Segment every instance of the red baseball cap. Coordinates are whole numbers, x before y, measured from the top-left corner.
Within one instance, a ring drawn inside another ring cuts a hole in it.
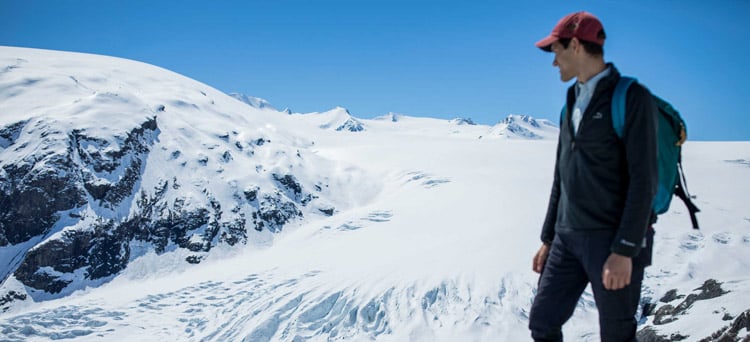
[[[593,14],[583,11],[567,15],[561,19],[553,29],[550,35],[539,41],[534,45],[546,51],[551,51],[550,47],[552,43],[562,38],[575,38],[586,41],[595,43],[604,46],[605,36],[601,22]]]

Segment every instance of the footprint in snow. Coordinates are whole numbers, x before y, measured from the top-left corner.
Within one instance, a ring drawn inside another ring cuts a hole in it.
[[[687,237],[681,244],[681,249],[686,250],[693,251],[704,247],[704,244],[702,242],[704,239],[703,235],[698,233],[690,233]]]
[[[750,167],[750,160],[742,159],[737,159],[733,160],[723,160],[728,163],[741,165],[745,166]]]
[[[728,244],[732,239],[731,234],[727,232],[721,232],[713,235],[712,237],[715,242],[721,244]]]
[[[367,217],[363,219],[368,220],[374,222],[388,222],[393,215],[392,212],[388,211],[374,211],[370,213],[369,213]]]

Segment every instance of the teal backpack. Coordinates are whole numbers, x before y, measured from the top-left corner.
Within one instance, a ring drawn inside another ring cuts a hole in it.
[[[689,212],[694,230],[699,228],[696,215],[700,210],[691,200],[692,196],[688,193],[681,161],[681,146],[686,137],[686,127],[684,121],[676,110],[667,102],[657,96],[653,96],[659,110],[657,135],[658,151],[658,185],[652,208],[657,215],[668,211],[673,194],[683,200]],[[613,127],[619,137],[622,138],[626,109],[626,97],[627,91],[631,84],[637,82],[636,78],[626,77],[621,77],[615,88],[612,100],[612,117]],[[564,106],[561,118],[561,123],[567,110]]]

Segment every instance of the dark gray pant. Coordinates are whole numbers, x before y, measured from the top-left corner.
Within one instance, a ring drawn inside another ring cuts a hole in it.
[[[648,244],[637,257],[633,258],[633,266],[631,284],[620,290],[606,290],[602,283],[602,271],[604,263],[609,256],[613,235],[598,235],[571,233],[558,233],[554,238],[547,261],[541,276],[537,293],[530,312],[529,327],[535,341],[562,341],[562,325],[572,316],[579,299],[587,284],[591,283],[594,297],[599,313],[601,342],[614,342],[635,341],[636,325],[635,313],[639,304],[644,268],[650,263],[653,238],[653,230],[649,229],[647,236]]]

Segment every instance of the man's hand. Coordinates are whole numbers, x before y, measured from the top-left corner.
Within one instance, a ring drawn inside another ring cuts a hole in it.
[[[533,268],[532,266],[533,271],[537,273],[541,273],[548,256],[550,248],[549,244],[544,243],[540,248],[536,254],[533,259]]]
[[[630,257],[626,257],[612,252],[603,266],[602,279],[605,289],[610,290],[619,290],[630,284],[632,269],[632,261]]]

